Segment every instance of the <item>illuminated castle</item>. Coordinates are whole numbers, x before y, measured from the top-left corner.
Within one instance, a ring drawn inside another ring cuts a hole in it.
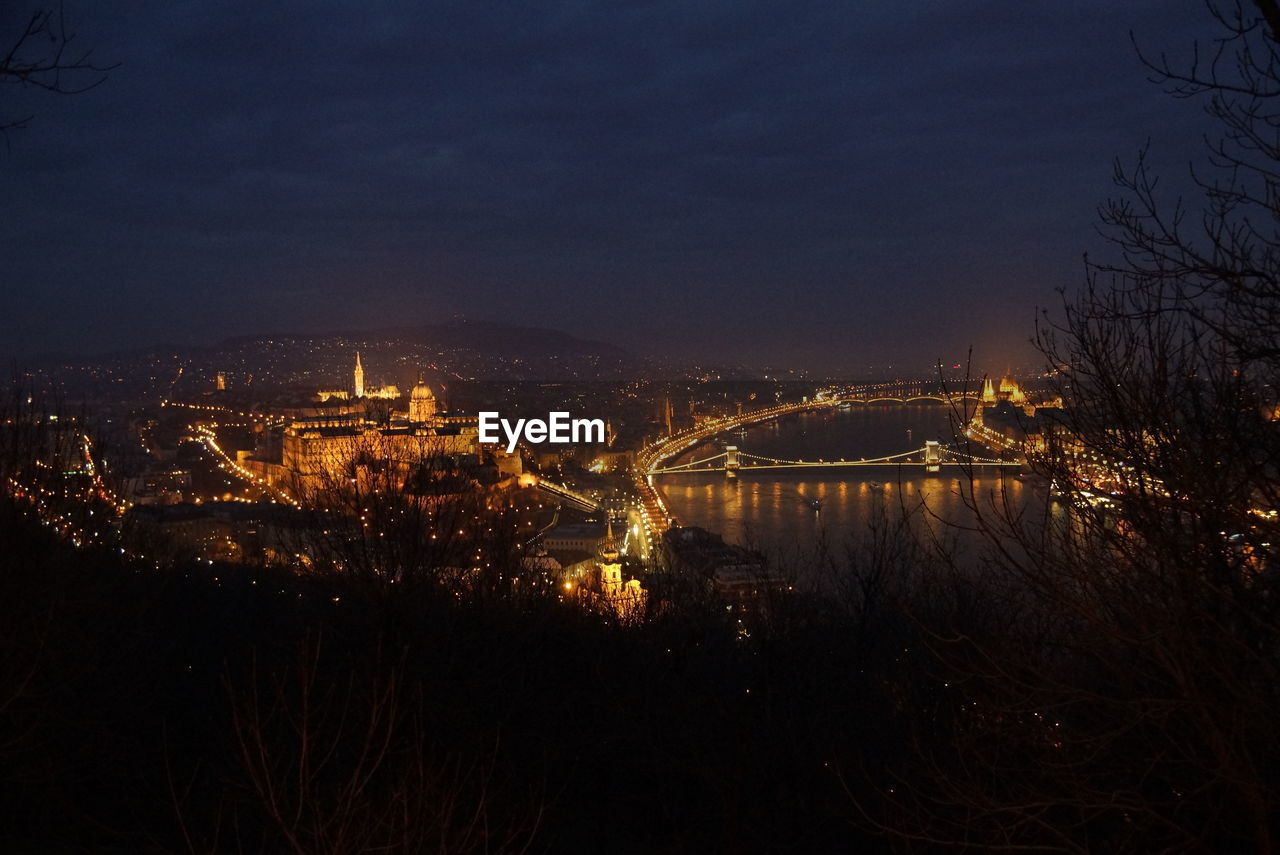
[[[458,417],[441,414],[439,404],[433,390],[428,386],[420,373],[416,384],[410,391],[407,402],[407,413],[399,409],[401,420],[416,425],[439,427],[447,423],[458,423]],[[318,391],[316,397],[318,401],[339,400],[382,399],[387,400],[400,399],[401,393],[396,384],[374,387],[366,386],[364,365],[358,351],[353,372],[351,389],[323,390]]]
[[[479,455],[478,430],[475,418],[464,414],[441,412],[434,392],[420,376],[407,397],[407,414],[397,406],[391,414],[372,419],[359,405],[350,405],[335,413],[295,418],[282,432],[282,476],[312,484],[347,474],[353,466],[363,460],[382,461],[406,469],[421,459],[442,456],[475,456]],[[321,400],[401,399],[402,395],[397,385],[366,386],[363,360],[357,351],[350,389],[322,390],[316,396]],[[519,474],[519,456],[507,468]]]
[[[274,481],[292,485],[294,489],[333,486],[356,474],[360,466],[391,467],[403,473],[425,460],[477,455],[479,450],[476,431],[454,427],[432,428],[420,426],[378,427],[350,417],[296,419],[284,429],[282,437],[282,458],[277,471],[271,473]]]

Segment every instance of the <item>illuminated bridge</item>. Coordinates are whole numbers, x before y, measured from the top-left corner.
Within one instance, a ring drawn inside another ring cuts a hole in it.
[[[724,471],[731,474],[738,471],[760,469],[852,467],[883,466],[887,465],[921,467],[928,472],[938,472],[945,468],[986,466],[1005,467],[1019,467],[1021,463],[1001,459],[980,457],[964,453],[935,441],[929,441],[921,448],[877,458],[829,461],[823,460],[812,461],[777,459],[748,453],[729,445],[719,454],[677,465],[652,468],[647,471],[649,475],[686,473],[693,472]]]
[[[653,484],[649,475],[695,471],[725,471],[731,473],[744,468],[778,468],[895,465],[920,466],[935,472],[947,467],[975,465],[1017,466],[1009,461],[976,458],[958,459],[954,452],[939,453],[939,459],[931,462],[924,459],[925,449],[874,460],[846,461],[789,461],[739,454],[736,461],[726,461],[726,453],[687,464],[669,467],[663,464],[724,432],[793,413],[878,404],[934,402],[952,405],[958,409],[963,421],[967,421],[969,410],[980,398],[975,389],[946,390],[939,383],[916,383],[872,384],[822,389],[812,399],[776,404],[758,409],[711,419],[659,439],[639,451],[634,470],[644,509],[643,518],[646,528],[654,534],[666,530],[671,518],[660,491]]]

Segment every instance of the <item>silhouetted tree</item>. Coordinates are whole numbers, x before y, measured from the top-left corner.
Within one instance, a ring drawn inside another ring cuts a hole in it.
[[[76,36],[69,26],[60,3],[56,8],[35,8],[7,35],[7,48],[0,58],[0,83],[37,89],[56,94],[80,94],[100,85],[118,64],[101,65],[94,61],[92,49],[80,50],[71,46]],[[32,115],[14,117],[0,117],[0,136],[7,138],[8,131],[26,127]]]
[[[283,672],[263,673],[254,662],[241,684],[228,675],[233,737],[245,788],[231,836],[248,827],[264,827],[262,841],[236,840],[238,846],[309,855],[316,853],[525,852],[537,828],[540,809],[534,798],[520,804],[518,816],[500,816],[489,802],[494,785],[492,752],[468,758],[431,732],[430,707],[422,686],[406,673],[405,652],[389,656],[383,650],[357,660],[342,653],[337,661],[318,637],[299,641],[297,661]]]
[[[1256,5],[1208,6],[1224,35],[1180,73],[1163,57],[1146,65],[1179,96],[1203,98],[1222,131],[1195,177],[1202,194],[1199,209],[1162,203],[1144,151],[1133,170],[1116,169],[1121,195],[1102,206],[1101,217],[1115,255],[1089,264],[1087,285],[1066,306],[1062,321],[1042,323],[1037,340],[1067,409],[1045,427],[1046,447],[1031,455],[1031,464],[1060,490],[1061,504],[1019,514],[971,489],[969,499],[989,548],[979,568],[952,566],[910,605],[933,663],[891,679],[915,723],[910,762],[872,774],[871,787],[856,791],[865,817],[910,844],[968,846],[1015,851],[1276,851],[1280,812],[1280,736],[1273,723],[1280,692],[1280,620],[1274,547],[1280,534],[1280,431],[1275,417],[1280,364],[1280,35],[1275,4],[1259,1]]]

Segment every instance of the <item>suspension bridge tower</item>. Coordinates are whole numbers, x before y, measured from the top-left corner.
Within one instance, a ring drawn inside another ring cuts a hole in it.
[[[731,477],[735,477],[740,464],[739,450],[737,446],[730,445],[725,447],[724,458],[724,467],[727,474]]]
[[[930,473],[936,473],[940,472],[941,457],[941,451],[940,442],[935,440],[929,440],[925,442],[924,453],[924,460],[926,471]]]

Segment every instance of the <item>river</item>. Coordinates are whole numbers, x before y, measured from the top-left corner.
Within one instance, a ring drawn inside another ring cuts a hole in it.
[[[680,524],[700,526],[722,534],[728,541],[751,545],[774,555],[803,554],[820,542],[839,547],[857,535],[881,512],[898,513],[902,507],[915,508],[923,502],[942,519],[965,523],[973,518],[962,498],[966,472],[959,468],[945,468],[938,474],[928,474],[920,467],[883,466],[865,467],[743,470],[735,479],[721,471],[658,475],[654,480]],[[694,448],[666,465],[715,456],[725,443],[738,446],[743,452],[779,459],[820,460],[876,458],[920,448],[926,440],[959,441],[952,408],[943,404],[854,405],[849,409],[802,412],[748,427],[744,434],[732,432]],[[1016,470],[981,468],[974,472],[974,488],[981,499],[1007,497],[1013,507],[1043,500],[1041,493],[1013,477]],[[974,454],[994,457],[989,451],[975,447]]]

